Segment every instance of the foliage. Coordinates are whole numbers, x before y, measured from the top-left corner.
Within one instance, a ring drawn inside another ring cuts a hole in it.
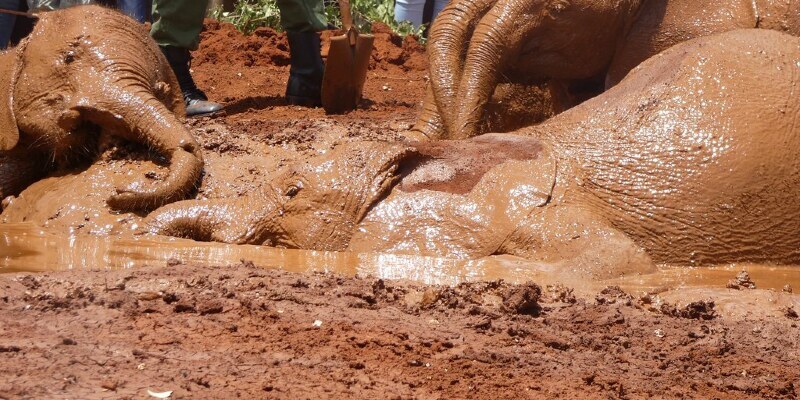
[[[233,11],[225,12],[220,8],[212,10],[211,17],[218,20],[231,23],[244,33],[249,34],[259,27],[265,26],[280,31],[280,13],[275,0],[241,0],[236,3]],[[401,36],[413,35],[422,38],[425,26],[414,28],[412,24],[406,21],[398,23],[394,21],[394,0],[351,0],[351,10],[355,26],[362,32],[369,33],[373,22],[380,22],[386,24],[396,33]],[[342,26],[338,4],[337,0],[325,0],[325,11],[329,24],[338,28]]]
[[[223,11],[221,7],[212,10],[210,17],[225,22],[231,23],[239,30],[246,34],[251,34],[257,27],[270,27],[279,31],[281,30],[280,21],[280,13],[275,0],[260,0],[256,1],[250,0],[237,1],[233,11],[227,12]]]

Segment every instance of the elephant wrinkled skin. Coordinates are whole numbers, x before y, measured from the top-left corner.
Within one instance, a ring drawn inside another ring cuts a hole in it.
[[[143,26],[116,11],[96,6],[82,6],[59,11],[43,13],[32,34],[16,47],[0,54],[0,197],[14,195],[52,170],[73,165],[75,161],[96,152],[101,133],[143,144],[168,159],[171,171],[162,182],[148,187],[133,186],[118,189],[118,193],[107,200],[108,204],[115,209],[151,209],[186,197],[200,178],[203,162],[197,143],[179,119],[185,110],[177,81],[169,65]]]
[[[620,81],[629,71],[648,58],[678,43],[694,38],[737,29],[754,28],[772,29],[800,35],[800,1],[794,0],[454,0],[443,10],[432,26],[428,45],[430,83],[421,114],[413,130],[415,137],[420,134],[433,139],[454,139],[469,138],[481,133],[486,106],[498,84],[505,81],[525,82],[550,80],[551,92],[562,110],[574,105],[567,88],[573,83],[584,81],[597,82],[590,87],[601,86],[604,78],[606,89]]]
[[[800,82],[800,38],[768,30],[739,30],[686,42],[648,60],[611,90],[543,123],[508,134],[491,134],[465,141],[420,142],[415,144],[347,143],[298,165],[272,181],[270,191],[236,200],[186,201],[166,206],[149,215],[151,230],[157,233],[239,243],[257,243],[309,249],[395,252],[464,257],[511,254],[546,263],[587,266],[598,275],[653,269],[653,263],[800,262],[800,157],[800,128],[796,122],[800,109],[796,90]]]

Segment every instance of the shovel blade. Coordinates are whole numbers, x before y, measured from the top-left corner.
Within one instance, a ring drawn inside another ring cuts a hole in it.
[[[355,46],[351,46],[350,41],[347,35],[332,37],[324,75],[321,95],[323,108],[330,114],[338,114],[353,110],[356,108],[361,99],[361,95],[365,81],[374,40],[373,35],[357,35]]]

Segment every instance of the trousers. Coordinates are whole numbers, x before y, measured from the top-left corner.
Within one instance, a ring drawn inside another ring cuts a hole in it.
[[[0,49],[5,49],[7,46],[11,37],[15,24],[16,19],[17,17],[13,15],[0,13]],[[19,4],[19,0],[0,0],[0,8],[2,8],[17,11]]]

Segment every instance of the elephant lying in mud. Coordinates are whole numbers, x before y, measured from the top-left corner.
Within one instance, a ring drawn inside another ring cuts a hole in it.
[[[324,250],[382,251],[464,257],[511,254],[546,263],[587,266],[598,275],[647,270],[655,263],[800,262],[800,137],[798,89],[800,85],[800,38],[769,30],[739,30],[686,42],[648,60],[611,90],[543,123],[508,134],[489,134],[470,140],[411,143],[347,143],[285,171],[270,182],[270,189],[249,197],[227,200],[175,202],[148,216],[151,232],[208,240]]]
[[[430,83],[422,112],[413,130],[433,139],[454,139],[469,138],[481,133],[486,106],[497,86],[501,81],[522,82],[553,80],[550,88],[563,88],[575,81],[585,80],[601,82],[605,76],[606,88],[613,86],[642,61],[680,42],[698,37],[737,29],[752,28],[776,29],[800,36],[800,0],[618,0],[608,1],[586,0],[454,0],[443,10],[432,26],[428,46]],[[555,90],[556,98],[564,99],[565,90]]]
[[[171,173],[161,182],[148,187],[137,186],[118,190],[117,194],[108,199],[108,205],[118,209],[150,209],[184,198],[193,188],[200,176],[203,164],[198,144],[177,117],[185,112],[180,89],[169,65],[143,26],[118,12],[95,6],[82,6],[59,11],[43,13],[32,34],[17,47],[0,54],[0,197],[14,195],[52,170],[72,166],[76,160],[87,158],[97,151],[101,134],[111,135],[143,144],[168,159]]]

